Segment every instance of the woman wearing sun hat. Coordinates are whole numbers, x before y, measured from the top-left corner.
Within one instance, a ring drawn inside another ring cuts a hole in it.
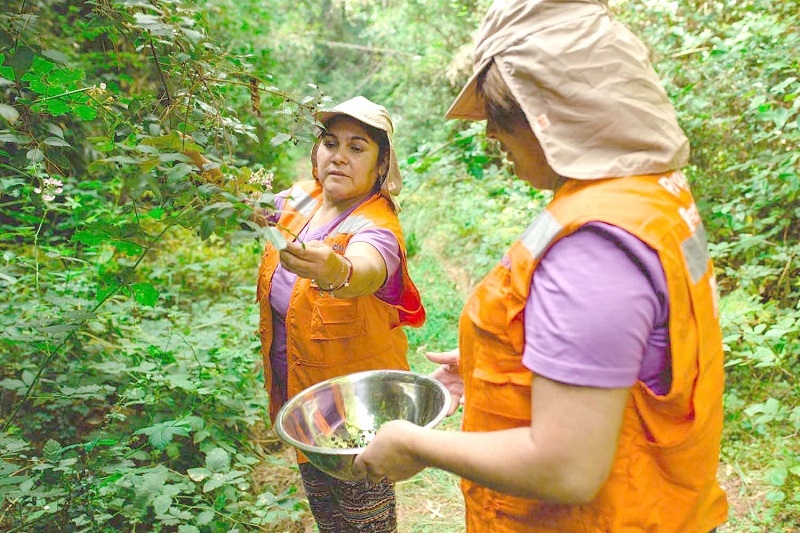
[[[688,142],[677,122],[675,112],[648,59],[647,48],[623,26],[612,19],[603,0],[495,1],[483,22],[474,53],[474,74],[448,112],[446,117],[487,121],[486,135],[498,141],[514,165],[515,174],[538,189],[555,191],[552,200],[475,290],[464,308],[459,325],[459,351],[429,356],[444,365],[435,373],[464,404],[462,432],[427,430],[401,421],[386,424],[355,462],[355,470],[366,479],[402,480],[431,465],[461,475],[468,532],[611,532],[708,533],[727,520],[727,500],[716,479],[722,424],[723,358],[714,275],[698,210],[680,168],[688,162]]]
[[[322,130],[312,150],[312,179],[299,182],[277,196],[275,221],[287,242],[284,246],[266,245],[258,276],[257,297],[260,308],[260,336],[272,421],[286,400],[304,389],[329,378],[360,371],[379,369],[408,369],[407,340],[401,326],[419,327],[426,320],[419,293],[408,275],[404,237],[397,215],[396,196],[403,186],[392,141],[393,125],[387,110],[360,95],[317,114]],[[300,455],[300,470],[309,502],[320,532],[366,531],[364,532],[396,532],[395,498],[393,485],[385,480],[378,484],[337,480],[316,469]]]

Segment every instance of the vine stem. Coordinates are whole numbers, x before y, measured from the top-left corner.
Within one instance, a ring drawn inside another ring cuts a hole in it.
[[[38,257],[38,242],[39,236],[49,208],[45,207],[44,213],[43,213],[36,231],[34,235],[33,251],[34,259],[34,269],[35,291],[41,300],[40,285],[39,283],[40,279],[40,273]]]
[[[31,101],[31,104],[35,104],[41,102],[53,99],[57,99],[74,94],[85,92],[95,89],[98,86],[95,85],[91,86],[73,90],[62,93],[41,98]]]

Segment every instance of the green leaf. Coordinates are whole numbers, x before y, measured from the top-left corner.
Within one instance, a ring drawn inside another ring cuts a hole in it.
[[[209,238],[211,234],[213,234],[216,227],[216,222],[213,217],[205,217],[201,219],[199,231],[200,229],[200,233],[201,239],[205,240]]]
[[[83,79],[84,75],[83,71],[76,69],[59,69],[53,71],[48,77],[48,79],[51,83],[75,87],[75,83]]]
[[[227,472],[230,467],[230,457],[228,453],[221,448],[216,448],[207,453],[205,463],[207,468],[213,472],[222,473]]]
[[[112,138],[103,136],[98,136],[96,137],[89,137],[87,140],[92,143],[92,144],[96,150],[103,153],[107,153],[113,151],[115,147],[115,144]]]
[[[64,138],[64,133],[62,129],[58,125],[51,123],[45,125],[46,129],[53,135],[62,139]]]
[[[154,307],[156,302],[157,302],[160,294],[150,283],[136,283],[129,286],[132,291],[135,299],[139,304],[151,307]]]
[[[13,54],[6,60],[6,64],[10,65],[13,69],[17,80],[20,79],[30,68],[33,63],[35,53],[31,48],[24,46],[18,46]]]
[[[271,146],[275,147],[280,145],[292,139],[291,135],[284,133],[277,133],[270,141]]]
[[[23,145],[31,142],[31,138],[25,135],[20,135],[4,132],[0,134],[0,142],[14,143]]]
[[[204,510],[197,515],[195,519],[196,524],[201,526],[203,525],[207,525],[211,523],[215,516],[214,511],[210,510]]]
[[[43,448],[42,453],[45,459],[51,462],[57,462],[61,457],[62,450],[63,448],[61,444],[53,439],[49,439],[45,444]]]
[[[129,256],[135,256],[140,254],[144,249],[144,247],[135,242],[120,240],[112,240],[111,242],[116,249],[125,254]]]
[[[157,136],[144,139],[141,144],[152,146],[159,149],[159,150],[181,152],[184,150],[202,151],[202,147],[195,143],[193,139],[187,136],[182,137],[176,132],[174,131],[168,135]]]
[[[28,387],[25,383],[19,380],[7,378],[0,381],[0,388],[12,391],[16,391],[19,393],[24,392]]]
[[[210,492],[224,485],[225,481],[221,474],[215,474],[203,484],[202,491],[205,493]]]
[[[43,143],[50,146],[54,146],[71,147],[69,143],[58,137],[51,136],[44,139]]]
[[[38,328],[37,327],[38,331],[52,335],[71,332],[79,327],[73,324],[56,324],[54,325],[46,326]]]
[[[108,158],[102,159],[102,161],[109,162],[116,162],[124,164],[140,164],[145,158],[135,158],[127,156],[113,156]]]
[[[172,36],[172,28],[164,24],[157,16],[140,13],[135,13],[134,16],[135,21],[135,26],[139,28],[144,29],[150,32],[154,35],[161,36]]]
[[[82,120],[86,121],[90,121],[94,120],[97,116],[97,110],[90,106],[82,104],[73,106],[72,110],[75,115]]]
[[[0,49],[6,49],[10,48],[14,45],[15,39],[9,34],[5,30],[0,29]],[[2,64],[5,58],[5,54],[0,53],[0,64]]]
[[[41,54],[56,63],[65,64],[69,63],[69,58],[61,52],[56,50],[42,50]]]
[[[188,391],[195,391],[198,389],[198,385],[187,373],[181,373],[176,375],[172,374],[167,377],[168,382],[175,388],[179,388]]]
[[[782,466],[774,467],[768,470],[765,477],[768,483],[774,486],[779,487],[783,486],[786,482],[789,472],[787,468]]]
[[[781,491],[769,491],[766,496],[766,500],[772,503],[779,503],[785,501],[786,497],[785,492]]]
[[[46,101],[45,104],[48,113],[54,116],[60,116],[68,113],[70,110],[69,106],[64,102],[57,98]]]
[[[144,434],[148,435],[148,441],[154,447],[159,450],[164,450],[168,444],[172,441],[175,436],[181,436],[185,437],[189,435],[188,428],[175,421],[168,421],[138,430],[133,434]]]
[[[162,493],[166,482],[168,478],[168,472],[165,467],[158,465],[146,473],[132,479],[135,495],[149,502]]]
[[[105,400],[109,394],[115,392],[115,388],[108,385],[100,385],[94,384],[92,385],[85,385],[77,387],[72,387],[62,386],[59,390],[63,395],[72,399],[80,399]]]
[[[187,470],[187,474],[191,480],[198,482],[202,481],[212,475],[211,471],[205,468],[191,468]]]
[[[80,242],[92,246],[97,245],[109,240],[108,234],[104,232],[96,230],[85,230],[81,231],[78,231],[74,233],[71,240],[74,242]]]
[[[157,515],[162,515],[167,513],[172,505],[172,497],[162,494],[157,496],[153,500],[153,506],[154,510]]]
[[[26,158],[33,163],[41,162],[44,158],[44,153],[37,148],[29,150],[26,154]]]

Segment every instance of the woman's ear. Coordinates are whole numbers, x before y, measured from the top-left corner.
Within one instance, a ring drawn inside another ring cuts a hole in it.
[[[384,176],[388,175],[389,167],[389,155],[387,154],[379,163],[378,168],[378,172],[379,176]]]

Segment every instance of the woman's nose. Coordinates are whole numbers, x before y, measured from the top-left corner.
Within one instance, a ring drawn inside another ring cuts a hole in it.
[[[347,162],[345,151],[340,147],[338,147],[333,151],[331,159],[334,163],[339,164],[343,164]]]

